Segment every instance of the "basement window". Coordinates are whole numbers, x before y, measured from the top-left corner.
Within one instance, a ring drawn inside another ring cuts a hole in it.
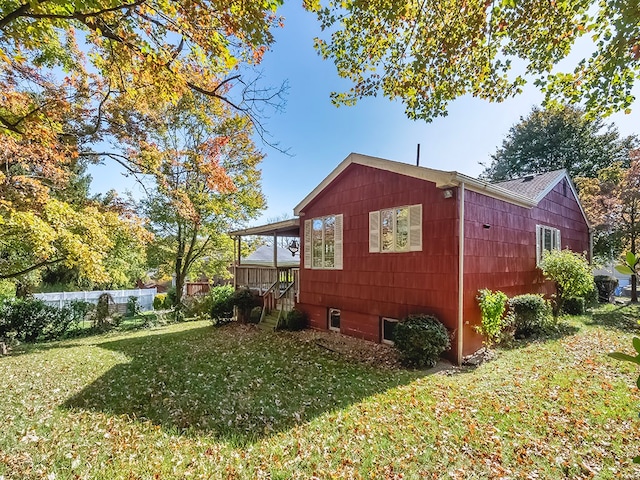
[[[340,332],[340,319],[341,313],[339,309],[331,308],[330,307],[328,315],[328,322],[329,330]]]
[[[395,329],[400,320],[386,317],[381,317],[382,343],[393,345],[395,338]]]

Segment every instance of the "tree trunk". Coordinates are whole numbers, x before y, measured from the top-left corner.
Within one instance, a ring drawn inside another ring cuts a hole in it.
[[[182,299],[182,295],[183,291],[185,276],[184,275],[182,263],[183,259],[182,255],[179,253],[176,259],[175,267],[176,283],[175,287],[176,291],[176,299],[174,307],[175,320],[180,321],[184,320],[184,307]]]
[[[631,300],[629,300],[633,303],[638,303],[637,288],[637,276],[638,275],[634,274],[631,277]]]

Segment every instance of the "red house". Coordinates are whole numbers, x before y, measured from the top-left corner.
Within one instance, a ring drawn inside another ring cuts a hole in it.
[[[296,305],[307,314],[312,328],[335,331],[377,342],[388,342],[395,322],[412,313],[430,313],[438,317],[453,334],[451,358],[459,363],[482,346],[482,339],[473,328],[481,319],[476,297],[479,289],[501,290],[510,296],[534,292],[548,292],[548,286],[536,266],[543,250],[566,248],[580,252],[590,252],[590,229],[573,184],[564,170],[498,183],[490,183],[453,172],[441,171],[352,153],[293,210],[299,218],[233,233],[239,240],[242,235],[273,234],[300,235],[302,266],[289,277]]]

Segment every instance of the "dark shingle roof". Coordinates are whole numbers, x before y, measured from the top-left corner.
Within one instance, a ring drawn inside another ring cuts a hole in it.
[[[529,175],[521,178],[494,183],[493,185],[506,189],[513,192],[527,197],[533,200],[538,200],[539,195],[546,191],[551,186],[556,184],[560,177],[564,175],[567,172],[563,169],[535,175]]]

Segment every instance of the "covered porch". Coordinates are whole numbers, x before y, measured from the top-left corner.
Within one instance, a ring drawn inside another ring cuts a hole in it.
[[[230,236],[234,239],[234,263],[233,267],[234,281],[234,288],[246,287],[256,292],[262,298],[263,308],[261,320],[270,313],[276,311],[280,315],[293,309],[299,299],[299,280],[300,222],[299,217],[265,225],[230,232]],[[260,246],[258,254],[243,259],[241,254],[243,238],[251,236],[272,237],[272,247]]]

